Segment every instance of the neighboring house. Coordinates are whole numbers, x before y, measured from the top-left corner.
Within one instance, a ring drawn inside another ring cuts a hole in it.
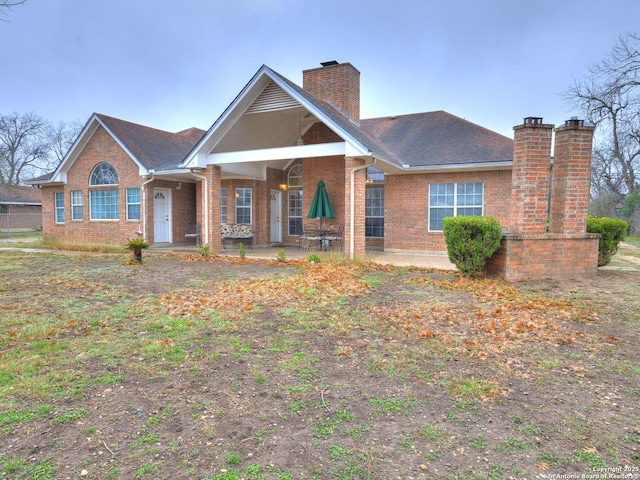
[[[318,181],[323,180],[335,211],[334,225],[344,225],[344,247],[346,255],[364,255],[366,248],[382,248],[388,251],[444,252],[446,248],[442,232],[442,218],[452,215],[494,215],[509,232],[492,271],[511,280],[536,276],[564,276],[593,271],[598,262],[592,251],[595,239],[585,233],[592,128],[574,120],[556,130],[556,155],[550,152],[554,127],[533,116],[514,129],[514,140],[442,111],[360,120],[360,73],[349,63],[326,62],[319,68],[304,71],[302,88],[264,65],[206,133],[195,129],[173,134],[97,114],[93,115],[58,168],[49,175],[28,181],[43,188],[44,233],[73,241],[122,243],[139,231],[150,243],[181,242],[187,224],[196,221],[202,225],[202,242],[220,248],[220,223],[250,224],[255,232],[254,245],[297,244]],[[551,234],[547,232],[552,155],[554,159],[554,193],[558,201],[551,205]],[[523,241],[537,252],[534,259],[520,253]],[[582,188],[586,181],[586,198],[584,206]],[[547,261],[549,268],[540,268],[538,263]]]
[[[42,228],[42,198],[41,191],[37,188],[21,186],[16,186],[0,185],[0,231],[13,231],[36,230]]]

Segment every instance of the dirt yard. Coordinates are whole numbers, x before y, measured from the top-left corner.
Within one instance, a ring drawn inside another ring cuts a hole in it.
[[[501,479],[557,478],[561,475],[627,474],[640,479],[640,268],[636,249],[622,250],[611,266],[589,279],[508,284],[489,280],[467,280],[452,272],[324,262],[319,264],[178,256],[145,256],[143,265],[129,265],[125,255],[54,255],[0,251],[0,478],[23,479]]]

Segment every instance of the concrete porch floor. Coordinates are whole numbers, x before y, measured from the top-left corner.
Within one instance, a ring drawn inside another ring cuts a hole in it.
[[[446,253],[418,252],[387,252],[372,249],[366,251],[365,260],[397,266],[411,266],[423,268],[432,268],[446,270],[456,270],[456,268],[449,260]],[[333,253],[320,251],[312,252],[302,250],[295,246],[257,246],[252,249],[246,247],[246,257],[275,260],[279,251],[284,250],[286,259],[300,259],[308,257],[312,253],[316,253],[321,256],[328,256]],[[148,249],[147,253],[193,253],[198,254],[197,246],[191,245],[186,247],[182,244],[155,244]],[[238,257],[238,246],[229,246],[225,249],[219,249],[216,254],[222,256]],[[336,252],[332,254],[342,255],[342,252]]]

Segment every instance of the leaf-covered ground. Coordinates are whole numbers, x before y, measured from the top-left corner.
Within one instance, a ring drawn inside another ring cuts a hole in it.
[[[632,262],[617,264],[624,269],[601,270],[595,278],[566,282],[536,282],[511,285],[491,280],[468,280],[452,272],[336,263],[276,262],[184,256],[145,256],[144,265],[128,265],[123,255],[70,256],[0,252],[0,478],[281,479],[461,479],[540,478],[554,474],[592,474],[596,468],[628,468],[629,474],[640,473],[640,268]]]

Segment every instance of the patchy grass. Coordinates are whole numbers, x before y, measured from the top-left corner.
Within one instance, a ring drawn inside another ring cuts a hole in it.
[[[0,467],[3,478],[75,478],[86,472],[88,478],[329,479],[443,478],[492,479],[590,471],[596,467],[640,466],[640,366],[638,346],[640,269],[602,270],[595,279],[507,284],[491,280],[468,280],[453,273],[410,268],[396,268],[330,258],[318,263],[222,259],[213,255],[147,256],[143,265],[126,265],[122,255],[66,256],[3,251],[0,255]]]

